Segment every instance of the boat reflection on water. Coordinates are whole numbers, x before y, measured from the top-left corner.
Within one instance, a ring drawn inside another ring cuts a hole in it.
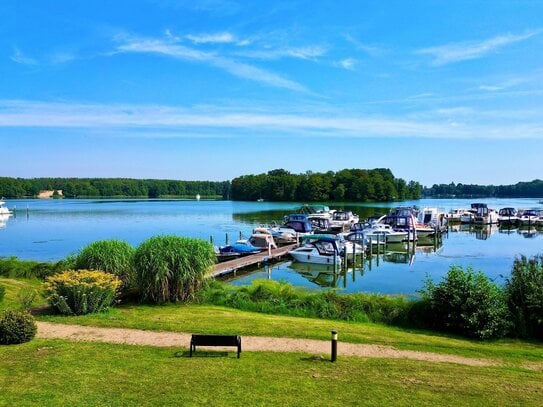
[[[5,228],[7,224],[7,222],[11,215],[9,214],[0,214],[0,229],[3,228]]]
[[[531,225],[530,226],[522,225],[524,226],[519,226],[518,230],[517,228],[517,233],[521,235],[522,237],[531,239],[534,238],[540,234],[540,232],[535,226]]]
[[[449,225],[448,232],[455,232],[471,234],[475,235],[475,238],[479,240],[486,240],[490,238],[494,234],[500,231],[500,233],[504,233],[501,228],[494,224],[457,224],[453,225]]]
[[[350,269],[344,270],[336,267],[336,272],[334,272],[334,266],[330,265],[303,263],[293,261],[286,267],[295,271],[310,282],[321,287],[328,287],[330,288],[337,287],[340,280]]]

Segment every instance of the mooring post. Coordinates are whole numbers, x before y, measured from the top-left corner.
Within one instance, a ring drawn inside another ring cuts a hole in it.
[[[348,252],[345,246],[344,251],[344,268],[347,269],[347,264]]]
[[[226,232],[225,245],[229,245],[229,239],[228,232]]]
[[[371,259],[373,252],[372,254],[373,248],[373,240],[371,235],[369,238],[369,256]]]
[[[213,244],[213,237],[214,236],[210,235],[210,242],[212,246]]]
[[[271,244],[268,240],[267,244],[268,250],[268,257],[270,260],[271,256]]]
[[[337,344],[338,336],[337,329],[336,331],[335,329],[331,331],[331,362],[336,362],[337,358]]]
[[[243,232],[239,231],[239,240],[243,239],[242,238],[242,233]]]

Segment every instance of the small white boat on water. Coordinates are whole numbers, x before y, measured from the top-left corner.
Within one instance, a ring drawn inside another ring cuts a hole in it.
[[[511,224],[517,224],[519,220],[519,219],[516,208],[508,207],[507,208],[503,208],[499,210],[498,215],[498,220],[500,225]]]
[[[296,261],[303,263],[341,265],[341,252],[337,238],[323,235],[313,235],[311,236],[304,236],[302,240],[303,245],[288,252],[294,259]]]
[[[446,218],[448,222],[461,222],[461,215],[468,211],[468,210],[464,208],[460,208],[458,209],[452,209],[448,212],[450,213],[445,214],[445,218]]]
[[[358,215],[354,214],[350,211],[335,211],[332,216],[330,223],[332,230],[342,231],[350,228],[355,223],[359,222],[359,218]]]
[[[8,216],[12,214],[12,211],[7,208],[6,205],[5,201],[1,200],[0,201],[0,215],[8,215]]]
[[[539,224],[541,212],[539,209],[528,209],[524,210],[519,210],[519,215],[518,213],[519,220],[519,224],[522,225],[527,225],[529,226],[534,225],[534,226]]]
[[[399,243],[408,240],[408,232],[404,231],[395,231],[390,225],[386,224],[376,223],[365,229],[361,231],[366,239],[370,238],[374,241],[380,242],[381,241],[388,243]]]

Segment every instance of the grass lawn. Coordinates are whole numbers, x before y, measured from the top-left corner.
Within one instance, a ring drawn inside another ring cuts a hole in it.
[[[540,406],[543,398],[543,372],[505,367],[474,367],[396,359],[340,358],[337,363],[311,360],[302,354],[262,353],[244,352],[238,361],[232,351],[226,357],[186,357],[180,349],[61,341],[38,339],[26,344],[0,347],[0,405],[111,405],[115,406],[138,405],[227,405],[322,406],[333,405],[406,406],[443,405]]]
[[[41,294],[41,289],[43,282],[37,279],[17,279],[0,277],[0,285],[4,286],[6,289],[4,300],[0,304],[0,311],[8,308],[17,309],[21,308],[19,297],[20,293],[25,291],[34,290],[37,292],[34,304],[36,306],[43,306],[47,304]]]
[[[469,357],[491,358],[507,364],[518,365],[528,361],[543,364],[543,344],[508,339],[496,341],[472,341],[431,332],[411,330],[370,323],[355,323],[316,319],[262,314],[209,305],[170,305],[160,306],[138,305],[126,305],[110,309],[107,313],[73,317],[42,315],[39,319],[55,322],[108,327],[117,327],[197,333],[214,333],[320,339],[329,340],[331,327],[339,330],[339,337],[341,341],[395,346],[404,349],[456,354]]]

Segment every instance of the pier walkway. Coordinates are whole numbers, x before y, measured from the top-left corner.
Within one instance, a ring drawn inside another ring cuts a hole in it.
[[[288,252],[296,247],[296,244],[289,245],[280,247],[271,251],[271,255],[266,251],[256,254],[242,257],[232,260],[219,263],[215,265],[211,274],[212,277],[217,277],[226,274],[232,273],[239,269],[251,266],[253,266],[273,260],[277,260],[285,256]]]

